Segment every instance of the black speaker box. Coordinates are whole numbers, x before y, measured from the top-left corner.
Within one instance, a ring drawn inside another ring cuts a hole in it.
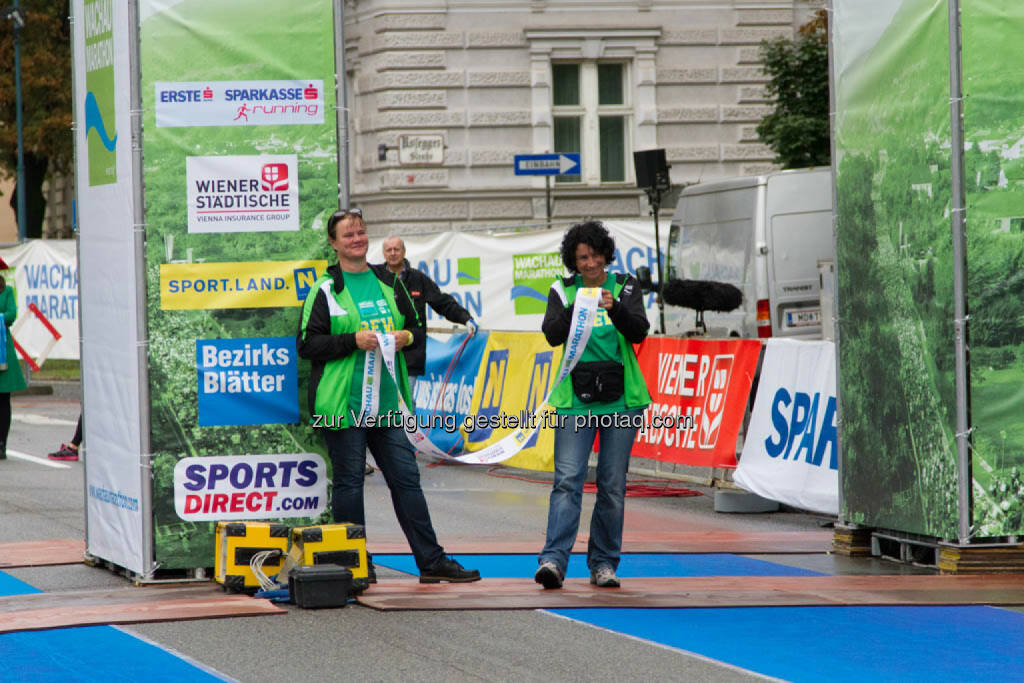
[[[666,162],[666,154],[664,149],[634,151],[634,159],[636,182],[638,187],[643,188],[658,187],[667,188],[669,183],[668,166]]]

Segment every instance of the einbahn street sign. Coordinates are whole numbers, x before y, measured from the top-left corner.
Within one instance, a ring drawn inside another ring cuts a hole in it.
[[[580,175],[580,153],[561,153],[552,154],[514,155],[514,175],[538,175],[542,176],[561,175]]]

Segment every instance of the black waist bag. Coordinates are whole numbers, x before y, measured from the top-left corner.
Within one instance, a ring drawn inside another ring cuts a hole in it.
[[[574,394],[584,403],[598,402],[610,402],[618,399],[624,394],[624,368],[622,364],[616,361],[592,361],[578,363],[570,373]]]

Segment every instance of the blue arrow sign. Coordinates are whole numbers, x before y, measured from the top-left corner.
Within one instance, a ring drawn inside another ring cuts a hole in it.
[[[580,153],[561,153],[554,154],[514,155],[514,175],[540,175],[544,176],[557,175],[580,175]]]

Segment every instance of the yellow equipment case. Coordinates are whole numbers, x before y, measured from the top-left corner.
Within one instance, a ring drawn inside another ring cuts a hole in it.
[[[365,531],[364,527],[356,524],[343,523],[293,528],[291,532],[291,554],[301,566],[335,565],[351,570],[353,591],[357,594],[369,586]]]
[[[265,574],[272,575],[277,574],[287,553],[290,527],[282,524],[264,522],[246,521],[244,522],[218,522],[216,534],[215,569],[215,580],[227,589],[235,591],[255,591],[259,589],[259,582],[250,567],[250,561],[256,553],[275,549],[281,551],[280,556],[266,559],[262,565]]]

